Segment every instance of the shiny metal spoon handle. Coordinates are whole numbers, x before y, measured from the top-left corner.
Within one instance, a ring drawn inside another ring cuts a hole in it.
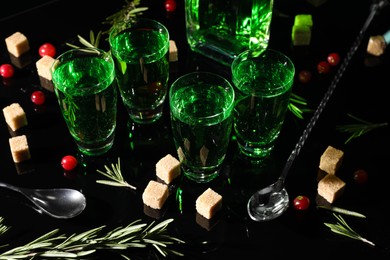
[[[372,6],[370,13],[353,44],[350,49],[339,68],[334,77],[328,89],[325,93],[316,110],[302,134],[291,153],[285,165],[279,178],[279,182],[283,183],[295,159],[298,155],[313,128],[324,109],[327,103],[334,91],[336,87],[354,54],[358,48],[365,33],[371,22],[379,9],[384,7],[387,4],[381,2]],[[282,189],[284,185],[280,185],[280,189]]]
[[[378,10],[389,4],[388,0],[383,0],[371,6],[370,13],[356,39],[339,68],[316,110],[291,153],[277,181],[271,185],[256,192],[252,195],[247,204],[247,210],[250,217],[256,221],[268,221],[280,216],[287,208],[289,203],[289,197],[284,185],[285,179],[294,161],[300,152],[300,151],[326,105],[354,54],[358,48],[366,31]]]

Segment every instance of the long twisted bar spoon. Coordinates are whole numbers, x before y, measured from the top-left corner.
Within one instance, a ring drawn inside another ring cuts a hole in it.
[[[83,211],[86,206],[86,199],[84,195],[80,192],[76,190],[72,189],[65,188],[45,189],[33,189],[17,187],[7,183],[0,182],[0,187],[6,188],[20,193],[22,194],[38,207],[37,211],[42,213],[42,212],[52,217],[57,218],[65,219],[74,217],[78,215]]]
[[[284,167],[280,176],[276,182],[257,191],[252,195],[247,204],[247,210],[250,217],[256,221],[266,221],[274,219],[278,217],[285,212],[289,204],[289,197],[284,185],[286,177],[295,159],[300,152],[300,151],[317,121],[338,83],[356,50],[357,50],[366,31],[378,10],[389,4],[388,0],[382,0],[372,5],[369,15],[358,35],[334,77],[329,87],[304,131],[290,155]]]

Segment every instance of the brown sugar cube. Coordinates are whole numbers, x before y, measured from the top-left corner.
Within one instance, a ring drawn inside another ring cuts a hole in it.
[[[36,66],[38,75],[48,80],[52,80],[52,76],[50,70],[50,69],[52,65],[56,60],[50,56],[46,55],[45,55],[36,62]]]
[[[383,54],[386,48],[386,43],[384,37],[381,35],[377,35],[379,36],[371,36],[369,39],[369,41],[367,47],[367,52],[372,55],[377,56],[379,56]]]
[[[319,195],[320,195],[330,203],[332,203],[343,194],[346,184],[345,182],[335,175],[333,174],[328,174],[318,182],[318,186],[317,190]]]
[[[169,43],[170,44],[169,49],[169,60],[170,62],[174,62],[178,61],[178,52],[176,44],[176,42],[172,40],[170,40]]]
[[[222,207],[222,196],[214,191],[210,188],[209,188],[205,191],[197,198],[196,203],[196,209],[198,213],[207,219],[211,219]]]
[[[320,159],[320,161],[319,168],[324,171],[330,174],[335,174],[338,169],[341,165],[344,154],[344,152],[329,145],[322,155]]]
[[[168,186],[162,183],[156,182],[158,181],[150,180],[142,195],[143,203],[148,206],[154,209],[161,209],[163,206],[168,197],[169,192],[168,187]]]
[[[16,57],[19,57],[30,50],[29,42],[26,36],[23,34],[19,32],[15,32],[15,33],[11,35],[5,39],[7,49],[9,53]]]
[[[27,141],[27,139],[26,135],[20,135],[22,136],[18,136],[10,138],[9,139],[10,149],[12,154],[13,160],[16,163],[24,161],[30,159],[31,157]]]
[[[176,178],[181,174],[180,162],[174,157],[170,154],[167,154],[167,155],[158,161],[156,165],[156,175],[167,184],[169,184]]]
[[[14,103],[4,108],[3,107],[3,112],[5,119],[6,122],[13,132],[14,131],[15,131],[22,127],[27,125],[28,124],[26,115],[23,109],[20,105],[19,103]]]

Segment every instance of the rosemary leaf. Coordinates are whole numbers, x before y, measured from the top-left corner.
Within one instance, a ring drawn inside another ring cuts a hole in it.
[[[312,110],[306,107],[308,106],[306,99],[294,93],[291,93],[288,106],[289,111],[293,113],[296,117],[300,119],[304,119],[303,114],[307,112],[311,112]]]
[[[343,214],[357,217],[362,218],[366,218],[366,216],[360,213],[353,211],[338,207],[334,206],[326,206],[318,205],[317,208],[320,208],[330,210],[339,213]]]
[[[350,114],[347,115],[358,122],[358,123],[347,124],[335,126],[337,131],[342,132],[350,134],[346,141],[345,140],[345,144],[349,143],[351,140],[359,137],[375,129],[386,126],[389,124],[387,122],[379,123],[373,123],[362,119],[357,117]]]
[[[131,185],[125,181],[121,172],[120,163],[120,159],[118,156],[118,160],[117,164],[111,164],[111,168],[109,168],[106,164],[104,167],[106,171],[107,172],[104,172],[98,169],[97,172],[112,180],[96,180],[97,183],[102,184],[113,186],[122,187],[127,187],[136,190],[136,187]]]
[[[329,227],[331,231],[337,234],[345,236],[354,239],[359,240],[372,246],[375,246],[375,244],[365,238],[364,238],[351,228],[347,223],[340,215],[336,215],[334,212],[333,214],[339,222],[335,224],[328,223],[324,223],[325,226]]]

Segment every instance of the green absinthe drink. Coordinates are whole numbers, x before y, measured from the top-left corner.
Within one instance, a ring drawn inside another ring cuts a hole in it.
[[[273,6],[273,0],[230,0],[226,1],[222,0],[185,0],[186,10],[186,18],[187,40],[192,50],[202,54],[225,65],[230,65],[234,57],[245,50],[260,47],[267,48],[270,36],[270,26],[272,18]]]
[[[113,60],[109,54],[100,50],[88,49],[87,51],[83,50],[72,50],[67,52],[60,56],[52,68],[53,82],[55,87],[55,91],[63,117],[71,134],[75,140],[80,151],[88,155],[99,155],[104,153],[112,147],[114,139],[116,125],[117,105],[117,93],[115,83],[115,73]],[[94,54],[94,51],[100,52]]]
[[[261,159],[269,156],[274,146],[276,140],[282,128],[290,99],[295,72],[294,63],[282,53],[269,49],[257,51],[246,51],[237,56],[232,65],[232,80],[237,88],[234,112],[234,128],[238,144],[241,152],[245,155],[255,159]]]
[[[116,76],[121,96],[130,117],[134,122],[142,124],[156,122],[162,115],[163,109],[163,105],[167,92],[167,85],[169,77],[169,62],[168,58],[169,44],[169,35],[167,29],[161,24],[156,21],[145,19],[140,19],[135,23],[130,23],[114,28],[110,35],[110,44],[116,65]]]
[[[176,81],[171,87],[170,94],[171,121],[174,140],[184,174],[190,179],[200,183],[208,182],[217,177],[221,166],[224,160],[230,140],[233,123],[232,113],[234,102],[234,91],[232,87],[224,85],[229,83],[208,82],[204,82],[204,79],[199,79],[199,82],[189,82],[185,80],[186,75]],[[186,76],[191,78],[191,73]]]

